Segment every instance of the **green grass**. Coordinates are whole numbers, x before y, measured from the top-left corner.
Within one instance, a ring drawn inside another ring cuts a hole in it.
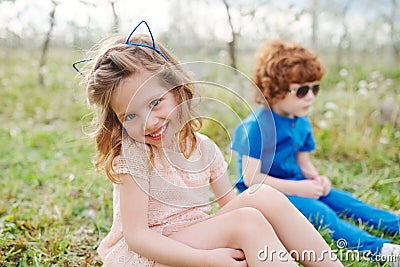
[[[57,51],[49,57],[45,88],[37,85],[36,64],[38,56],[33,52],[0,50],[0,170],[0,266],[101,266],[95,250],[100,241],[108,232],[112,219],[112,186],[105,176],[93,171],[91,160],[95,152],[93,143],[84,133],[90,117],[85,104],[85,91],[80,86],[70,64],[77,56],[65,51]],[[384,76],[357,68],[346,76],[330,73],[325,82],[319,99],[311,116],[318,145],[313,157],[317,165],[325,175],[331,177],[335,186],[352,192],[365,201],[379,207],[400,212],[400,131],[394,115],[400,102],[397,88],[400,84],[398,72],[381,72],[393,79],[391,85]],[[227,143],[222,137],[227,135],[223,128],[210,121],[205,124],[204,131],[217,140],[228,156]],[[360,94],[357,85],[361,79],[377,83],[377,88],[369,90],[370,94]],[[379,111],[382,103],[393,102],[392,116],[381,118]],[[373,263],[348,261],[345,266],[377,266]],[[382,236],[383,232],[360,225],[376,235]],[[386,237],[400,244],[400,236]],[[321,230],[328,242],[335,248],[334,242]],[[232,103],[233,110],[240,112],[237,105]],[[232,120],[228,120],[228,128],[233,129]],[[234,171],[234,165],[231,161],[230,170]]]

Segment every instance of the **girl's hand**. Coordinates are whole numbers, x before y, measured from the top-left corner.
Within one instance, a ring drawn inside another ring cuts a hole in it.
[[[317,181],[323,186],[323,192],[322,196],[324,196],[328,195],[331,189],[331,182],[329,178],[325,176],[318,176],[313,179]]]
[[[205,265],[207,267],[224,267],[228,266],[237,267],[247,267],[247,263],[243,251],[237,249],[227,248],[216,248],[218,249],[209,250],[208,253]]]
[[[315,199],[319,199],[324,193],[324,188],[322,184],[318,180],[312,179],[306,179],[297,182],[298,191],[296,195],[298,196],[310,198]]]

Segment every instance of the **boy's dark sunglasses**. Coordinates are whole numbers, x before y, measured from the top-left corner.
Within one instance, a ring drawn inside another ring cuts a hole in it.
[[[311,89],[315,97],[317,95],[320,88],[320,85],[318,84],[314,84],[316,85],[308,86],[310,85],[305,85],[301,86],[296,89],[288,89],[289,92],[294,93],[295,93],[296,97],[300,98],[300,99],[305,97],[308,93],[310,89]]]

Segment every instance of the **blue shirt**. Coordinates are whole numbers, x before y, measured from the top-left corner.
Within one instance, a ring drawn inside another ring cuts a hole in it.
[[[290,118],[279,115],[272,111],[261,107],[251,114],[240,124],[235,129],[231,145],[231,148],[237,152],[237,167],[238,179],[236,185],[240,192],[244,191],[247,188],[244,183],[242,173],[242,156],[246,155],[253,158],[260,159],[261,163],[261,172],[277,178],[285,179],[298,180],[304,179],[301,174],[301,170],[296,161],[296,153],[300,151],[304,152],[308,152],[315,149],[315,142],[313,137],[311,124],[307,117],[302,117]]]

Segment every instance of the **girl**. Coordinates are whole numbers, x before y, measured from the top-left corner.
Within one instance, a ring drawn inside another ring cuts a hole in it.
[[[98,169],[104,170],[114,185],[113,202],[114,213],[111,231],[100,244],[98,252],[105,266],[250,266],[297,266],[288,251],[301,253],[312,250],[319,258],[314,260],[307,257],[297,259],[306,266],[343,266],[334,257],[329,247],[313,227],[282,194],[268,186],[261,186],[257,189],[238,196],[233,192],[226,173],[227,166],[220,151],[211,140],[197,132],[201,125],[201,120],[195,117],[193,110],[194,88],[187,76],[179,67],[178,63],[162,45],[154,41],[149,29],[150,35],[129,36],[126,41],[119,37],[112,37],[101,42],[97,47],[93,66],[85,79],[89,102],[97,111],[94,122],[98,125],[95,134],[98,153],[95,165]],[[208,186],[210,186],[221,209],[213,215],[209,215],[210,207]]]

